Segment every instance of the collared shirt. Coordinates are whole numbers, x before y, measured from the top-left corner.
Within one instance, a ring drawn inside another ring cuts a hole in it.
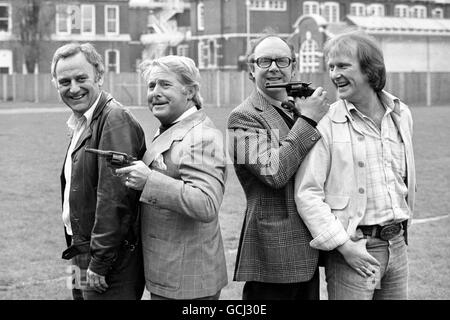
[[[282,111],[292,119],[294,119],[294,113],[289,110],[283,107],[282,106],[282,101],[277,100],[269,96],[265,93],[259,88],[257,86],[257,91],[272,105]]]
[[[71,227],[70,216],[70,205],[69,200],[71,183],[72,161],[72,154],[77,143],[79,139],[83,133],[89,126],[92,120],[93,114],[96,107],[100,98],[101,94],[100,93],[96,100],[90,108],[80,117],[77,117],[73,112],[67,121],[67,125],[72,134],[71,142],[69,147],[65,161],[64,170],[64,175],[66,183],[64,193],[62,219],[66,228],[66,232],[70,235],[73,235]]]
[[[350,103],[346,101],[346,106],[349,113],[353,118],[355,126],[364,136],[366,151],[366,163],[359,164],[366,166],[366,182],[367,202],[366,211],[359,225],[374,225],[378,224],[383,225],[395,222],[400,222],[409,219],[410,213],[406,198],[408,193],[408,189],[405,182],[406,176],[406,160],[405,147],[400,134],[391,116],[393,112],[399,113],[394,102],[384,98],[382,102],[386,110],[381,123],[381,129],[368,117],[363,114]]]
[[[197,107],[195,106],[193,106],[184,112],[184,113],[171,123],[171,125],[175,124],[175,123],[180,121],[186,118],[192,114],[198,111]],[[160,130],[159,127],[155,134],[153,139],[160,135]]]

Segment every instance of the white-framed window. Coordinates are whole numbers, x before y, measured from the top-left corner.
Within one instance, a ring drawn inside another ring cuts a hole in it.
[[[105,34],[108,35],[118,35],[119,33],[119,7],[115,5],[105,5]]]
[[[217,59],[218,55],[217,54],[218,48],[217,41],[213,39],[206,39],[204,40],[200,40],[198,44],[198,50],[199,68],[213,68],[217,67]]]
[[[95,5],[81,5],[81,34],[95,34]]]
[[[431,12],[432,18],[442,19],[444,18],[443,9],[441,8],[433,8]]]
[[[105,51],[105,66],[106,72],[109,72],[120,73],[120,52],[117,50],[113,50],[109,49]]]
[[[319,50],[318,44],[315,40],[311,39],[307,39],[302,43],[300,47],[299,58],[299,69],[301,73],[310,73],[319,72],[320,63],[320,59],[322,54]]]
[[[70,10],[70,6],[68,5],[56,5],[56,34],[70,34],[71,32],[71,23]]]
[[[285,0],[250,0],[250,10],[261,11],[286,11],[287,9],[287,1]]]
[[[395,5],[394,10],[394,16],[397,17],[409,17],[409,7],[408,5],[400,4],[399,5]]]
[[[13,58],[12,51],[10,50],[0,50],[0,74],[12,74],[13,69],[12,71],[13,66],[12,61],[13,63]]]
[[[11,5],[7,3],[0,3],[0,32],[11,33],[12,24],[11,11]]]
[[[182,44],[177,46],[176,51],[178,56],[189,56],[189,48],[188,44]]]
[[[421,5],[415,5],[411,7],[410,12],[410,17],[417,18],[426,18],[427,16],[427,11],[425,6]]]
[[[303,15],[309,15],[313,14],[320,15],[320,6],[318,1],[305,1],[303,4]]]
[[[355,3],[351,3],[350,8],[350,15],[355,16],[365,16],[366,14],[366,5],[362,3],[357,2]]]
[[[339,22],[339,3],[335,2],[324,2],[322,6],[322,14],[321,14],[326,20],[326,21],[330,23]]]
[[[378,16],[380,17],[385,16],[385,8],[383,4],[375,3],[371,4],[369,4],[366,9],[366,15],[369,16]]]
[[[205,28],[205,12],[204,3],[205,2],[201,1],[197,4],[197,28],[199,31],[203,31]]]

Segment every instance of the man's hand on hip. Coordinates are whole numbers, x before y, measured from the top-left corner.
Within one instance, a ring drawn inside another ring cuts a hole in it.
[[[359,274],[364,277],[369,277],[376,273],[376,270],[380,267],[380,263],[371,255],[369,253],[366,248],[367,239],[362,239],[355,241],[350,239],[336,249],[343,255],[343,256],[347,263]]]

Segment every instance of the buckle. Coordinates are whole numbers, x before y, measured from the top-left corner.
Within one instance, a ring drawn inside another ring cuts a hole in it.
[[[401,223],[397,223],[397,224],[386,225],[386,226],[381,227],[380,232],[380,239],[387,241],[390,240],[400,233],[400,232],[402,228]]]

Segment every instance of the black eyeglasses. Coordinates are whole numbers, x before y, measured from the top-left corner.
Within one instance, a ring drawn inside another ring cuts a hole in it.
[[[284,68],[289,67],[292,61],[293,61],[291,58],[287,57],[281,57],[273,59],[268,57],[260,57],[255,60],[254,58],[252,61],[254,64],[256,61],[257,66],[264,69],[269,68],[272,64],[274,60],[278,68]]]

